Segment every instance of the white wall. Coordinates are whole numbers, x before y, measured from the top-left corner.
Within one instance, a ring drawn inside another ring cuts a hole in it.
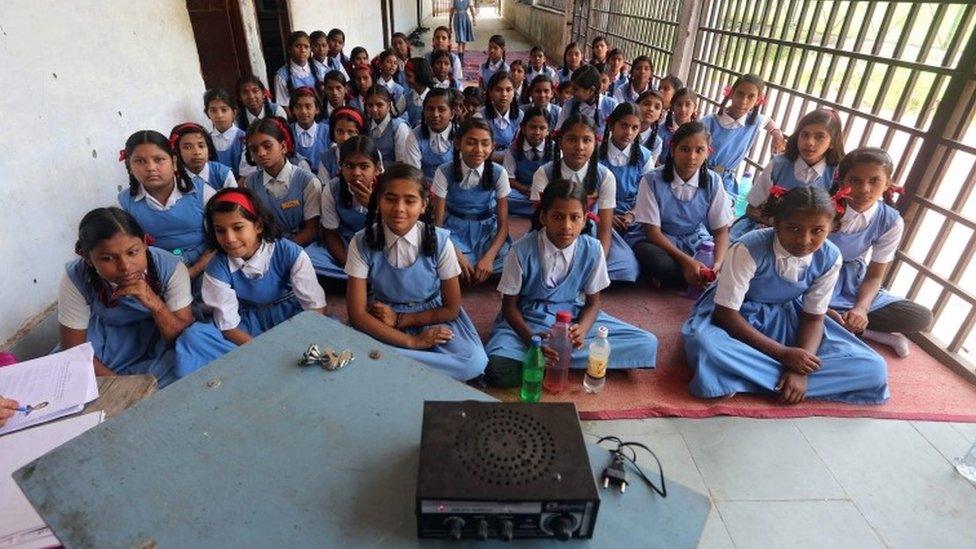
[[[177,123],[190,120],[205,122],[201,104],[204,87],[185,0],[157,0],[150,2],[103,0],[79,4],[74,9],[61,0],[13,0],[0,2],[0,77],[4,90],[0,95],[0,264],[0,343],[7,340],[24,324],[56,300],[56,290],[65,262],[72,258],[79,220],[92,207],[113,205],[120,185],[127,185],[127,175],[116,157],[130,133],[148,127],[166,132]]]
[[[344,51],[348,56],[354,46],[364,46],[372,57],[383,49],[382,16],[379,0],[288,0],[292,30],[303,30],[310,33],[316,30],[327,32],[333,28],[339,28],[344,31],[346,38]],[[398,2],[409,2],[412,0],[394,0]]]
[[[395,25],[392,32],[401,32],[408,33],[417,27],[417,6],[415,0],[393,0],[393,11]]]

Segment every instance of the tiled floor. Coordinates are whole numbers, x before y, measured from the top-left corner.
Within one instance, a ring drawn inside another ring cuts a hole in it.
[[[663,462],[666,477],[708,495],[714,505],[699,543],[702,548],[741,547],[831,547],[905,547],[976,548],[976,487],[957,474],[950,460],[962,456],[976,439],[976,424],[963,424],[857,419],[814,418],[791,420],[757,420],[725,417],[700,420],[666,418],[660,419],[584,422],[584,433],[594,436],[613,434],[649,445]],[[504,20],[482,16],[469,52],[484,50],[489,35],[503,33],[511,50],[529,50],[532,42],[509,27]],[[447,23],[444,17],[427,22],[431,28]],[[429,33],[422,38],[429,44]]]

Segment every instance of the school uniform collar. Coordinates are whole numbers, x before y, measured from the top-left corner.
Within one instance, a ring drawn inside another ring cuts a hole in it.
[[[294,170],[294,165],[286,159],[283,167],[277,176],[271,176],[266,170],[262,172],[262,180],[265,186],[272,186],[276,184],[288,184],[291,178],[292,173]]]
[[[211,137],[215,140],[219,138],[226,140],[230,144],[237,135],[238,128],[232,123],[226,131],[221,132],[214,127],[211,132]]]
[[[343,66],[343,54],[340,52],[338,55],[332,56],[327,55],[327,60],[330,66],[337,69]]]
[[[698,187],[698,173],[696,173],[691,179],[686,181],[679,176],[675,171],[673,175],[673,179],[670,183],[671,189],[675,191],[685,186],[690,187],[697,189]]]
[[[492,103],[492,107],[495,109],[496,115],[493,121],[496,126],[502,129],[507,129],[511,122],[509,115],[513,107],[511,103],[508,108],[505,112],[498,111],[497,106]]]
[[[487,66],[488,70],[497,71],[503,66],[505,62],[504,59],[500,59],[499,61],[495,63],[491,63],[490,59],[487,62]]]
[[[312,125],[307,129],[303,129],[297,121],[294,126],[295,130],[296,138],[301,146],[306,147],[310,147],[314,142],[317,132],[318,123],[313,120]]]
[[[430,88],[424,88],[424,92],[418,93],[414,89],[413,99],[412,99],[415,106],[421,107],[423,104],[423,102],[430,90]]]
[[[785,249],[779,241],[778,237],[774,233],[773,242],[773,250],[778,274],[787,280],[798,281],[800,277],[812,262],[813,257],[813,253],[806,255],[808,256],[798,257],[791,254]]]
[[[387,128],[391,121],[391,117],[388,113],[381,122],[377,123],[371,120],[370,138],[376,139],[385,132]]]
[[[431,131],[429,133],[430,138],[429,139],[430,145],[432,149],[441,154],[447,151],[451,145],[450,135],[451,129],[451,124],[449,123],[445,128],[445,129],[439,132]]]
[[[471,180],[477,182],[481,179],[484,168],[484,163],[474,168],[469,168],[463,160],[460,162],[461,166],[461,176],[462,174],[461,182],[463,182]]]
[[[188,168],[184,168],[185,173],[186,173],[192,181],[195,178],[200,178],[202,181],[207,182],[210,180],[210,173],[209,162],[205,163],[202,169],[199,173],[194,173]]]
[[[451,84],[451,79],[450,77],[442,81],[440,81],[434,78],[435,87],[438,88],[449,89],[453,86]]]
[[[863,212],[859,212],[850,206],[846,208],[841,220],[841,226],[845,228],[860,219],[859,225],[866,226],[873,219],[879,208],[880,200],[871,205],[868,209]]]
[[[613,166],[622,166],[628,164],[630,160],[630,149],[629,145],[625,150],[618,149],[612,140],[608,140],[608,150],[607,148],[608,158]]]
[[[383,223],[385,251],[388,251],[401,242],[419,250],[422,238],[422,231],[425,223],[418,221],[405,235],[401,236],[395,234]]]
[[[174,179],[173,185],[173,189],[165,204],[160,203],[157,199],[148,194],[143,186],[140,184],[137,193],[133,198],[134,201],[146,200],[146,202],[155,205],[162,210],[167,210],[173,207],[176,203],[185,194],[180,191]],[[186,194],[190,194],[195,193],[195,189],[191,188]]]
[[[379,76],[377,79],[377,83],[382,85],[388,89],[389,91],[395,82],[395,81],[392,77],[388,80],[386,80],[383,76]]]
[[[801,181],[809,183],[811,181],[823,175],[826,167],[826,163],[825,159],[822,159],[813,166],[808,165],[802,157],[798,157],[794,163],[794,176]]]
[[[646,143],[651,137],[651,133],[654,128],[650,125],[647,129],[640,132],[637,139],[639,143]]]
[[[625,84],[625,91],[628,97],[632,97],[635,99],[645,92],[652,88],[650,80],[647,84],[644,89],[640,90],[636,90],[633,83],[632,79],[628,79],[627,84]]]
[[[311,64],[307,63],[303,66],[299,65],[293,61],[289,61],[292,76],[296,76],[300,78],[304,78],[310,75]]]
[[[718,115],[717,118],[718,123],[725,129],[737,129],[745,126],[747,117],[749,116],[749,111],[739,118],[733,118],[725,111]]]
[[[523,140],[522,149],[524,153],[532,153],[533,151],[537,152],[540,158],[544,157],[544,152],[545,140],[541,141],[537,146],[532,146],[527,140]]]
[[[268,271],[275,246],[275,242],[262,241],[259,247],[251,257],[246,260],[242,258],[228,257],[228,265],[231,273],[239,271],[248,278],[257,278],[263,275]]]
[[[572,170],[565,162],[565,160],[560,160],[561,164],[561,173],[562,177],[580,183],[584,182],[589,168],[589,159],[580,170]]]
[[[556,256],[562,256],[568,266],[572,263],[578,239],[574,241],[566,247],[561,249],[551,242],[546,233],[544,228],[539,231],[539,242],[542,249],[544,260],[547,265],[552,265],[551,259]]]

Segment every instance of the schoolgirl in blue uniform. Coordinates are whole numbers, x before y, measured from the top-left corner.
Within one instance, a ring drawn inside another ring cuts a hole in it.
[[[350,58],[344,54],[343,50],[345,42],[345,34],[340,28],[333,28],[328,33],[328,41],[329,49],[327,61],[327,66],[332,70],[340,71],[348,79],[349,74],[348,69],[351,63]]]
[[[558,82],[561,84],[570,82],[576,70],[583,66],[583,53],[578,43],[574,42],[570,42],[564,49],[562,66],[557,73]]]
[[[898,211],[891,205],[892,194],[902,190],[892,185],[893,162],[884,150],[875,148],[861,148],[851,152],[840,162],[836,196],[843,196],[844,211],[839,229],[830,235],[830,240],[841,252],[843,262],[830,304],[829,315],[850,332],[891,347],[898,356],[905,357],[909,354],[908,342],[903,334],[927,330],[932,321],[932,313],[928,308],[891,294],[882,287],[884,276],[901,240],[904,224]]]
[[[260,169],[246,179],[245,185],[264,209],[268,210],[286,237],[302,247],[312,243],[316,239],[318,231],[321,185],[313,173],[290,162],[289,158],[296,156],[294,145],[286,121],[275,117],[270,117],[255,122],[248,128],[246,156],[248,162]]]
[[[455,77],[451,72],[452,54],[448,51],[440,50],[436,50],[428,54],[428,60],[431,66],[434,83],[434,87],[461,90],[462,84],[462,80]]]
[[[204,94],[205,113],[210,120],[213,126],[210,136],[216,150],[217,161],[231,169],[235,180],[240,177],[240,170],[243,163],[244,130],[235,125],[235,120],[237,116],[237,106],[228,93],[222,89],[211,89]]]
[[[671,138],[681,125],[698,120],[698,97],[695,92],[687,88],[681,88],[674,92],[672,97],[663,122],[658,128],[658,133],[662,141],[662,150],[658,161],[659,165],[667,161],[671,153]]]
[[[449,230],[451,239],[457,251],[462,280],[470,284],[481,283],[494,273],[500,272],[503,260],[511,241],[508,232],[508,212],[507,197],[510,192],[508,174],[502,166],[492,161],[491,154],[493,145],[491,129],[483,119],[473,118],[462,123],[456,133],[453,160],[437,168],[431,185],[435,224]]]
[[[290,127],[295,141],[296,154],[304,159],[310,168],[319,164],[319,160],[331,145],[330,130],[328,123],[320,121],[321,115],[321,105],[314,90],[306,87],[293,90],[290,108],[294,122]]]
[[[538,75],[545,75],[549,77],[551,81],[558,82],[558,78],[556,71],[553,67],[548,66],[545,51],[541,46],[533,46],[530,51],[526,79],[531,83]]]
[[[774,220],[774,227],[749,232],[731,247],[716,284],[709,287],[697,302],[682,330],[687,358],[693,373],[689,391],[697,397],[712,398],[743,392],[778,395],[780,403],[795,404],[808,397],[854,404],[880,404],[889,398],[886,361],[826,314],[843,261],[840,250],[826,239],[836,221],[836,206],[827,192],[815,187],[798,187],[766,202],[764,208]]]
[[[317,280],[309,258],[302,247],[285,238],[271,214],[263,208],[260,201],[247,189],[224,189],[207,204],[207,229],[209,243],[219,250],[204,276],[202,294],[204,303],[213,310],[213,321],[225,339],[224,348],[229,351],[235,345],[242,345],[264,332],[305,310],[311,310],[324,314],[326,310],[325,295]]]
[[[66,264],[59,291],[58,316],[61,349],[67,349],[89,341],[93,346],[95,375],[149,374],[155,377],[159,387],[165,387],[209,360],[208,342],[213,340],[216,331],[209,324],[193,323],[191,285],[186,268],[179,259],[164,250],[147,245],[145,233],[132,216],[117,208],[98,208],[87,213],[81,221],[75,251],[80,256]]]
[[[421,123],[423,115],[423,103],[428,92],[435,87],[433,73],[429,63],[423,56],[412,59],[406,63],[404,72],[406,76],[407,85],[404,100],[408,125],[414,129]]]
[[[360,111],[351,107],[342,107],[332,112],[329,121],[331,146],[323,154],[320,160],[318,171],[319,179],[327,181],[339,175],[341,167],[339,159],[339,148],[348,138],[365,133],[365,119]]]
[[[449,13],[449,17],[462,63],[465,51],[466,43],[475,41],[473,26],[476,14],[476,8],[475,3],[470,0],[452,0],[452,6]]]
[[[610,85],[609,92],[612,96],[615,91],[620,87],[629,83],[629,78],[625,69],[625,60],[622,52],[617,48],[612,48],[607,55],[608,60],[605,72],[607,73],[610,79]]]
[[[393,106],[392,111],[395,117],[403,118],[406,122],[406,104],[405,97],[406,89],[398,82],[398,75],[399,71],[398,67],[396,54],[390,49],[386,49],[381,52],[374,61],[374,79],[375,83],[386,87],[390,94]]]
[[[636,140],[651,152],[651,161],[656,165],[661,155],[663,147],[663,141],[658,131],[662,119],[663,99],[659,91],[649,90],[642,93],[638,98],[636,103],[640,113],[640,132]]]
[[[531,99],[529,81],[526,77],[526,68],[525,64],[522,60],[516,59],[510,65],[508,70],[515,92],[514,97],[514,101],[520,108],[524,109],[531,103]]]
[[[733,240],[769,221],[761,218],[761,207],[774,185],[782,189],[789,190],[798,186],[816,186],[829,191],[833,186],[837,167],[844,155],[843,145],[844,141],[843,130],[836,112],[818,109],[803,116],[798,123],[797,128],[787,141],[786,151],[781,155],[773,156],[766,168],[755,179],[748,193],[746,214],[734,223],[730,232]]]
[[[240,106],[236,123],[244,132],[256,120],[272,116],[287,119],[287,114],[281,106],[271,101],[271,95],[261,80],[254,76],[244,76],[239,79],[237,85],[237,95]],[[238,174],[238,178],[245,178],[255,172],[255,167],[244,159]]]
[[[485,92],[490,90],[488,85],[493,75],[499,72],[509,72],[510,67],[506,60],[506,41],[502,35],[496,34],[489,38],[487,50],[487,59],[480,67],[479,80],[479,84]]]
[[[190,278],[196,278],[203,270],[212,255],[206,248],[204,229],[204,206],[215,190],[200,180],[192,181],[185,171],[178,169],[178,157],[172,149],[172,143],[164,136],[156,131],[144,130],[135,133],[129,137],[122,155],[129,174],[129,186],[118,194],[119,205],[138,222],[141,228],[152,237],[158,247],[174,254],[188,267]]]
[[[573,92],[573,97],[563,104],[556,130],[560,130],[567,119],[577,113],[583,114],[594,120],[597,138],[602,140],[605,132],[607,119],[617,105],[617,101],[600,93],[600,75],[593,66],[586,65],[575,71],[572,78]]]
[[[720,175],[730,196],[738,196],[738,182],[736,175],[739,165],[756,139],[761,128],[772,136],[772,153],[777,154],[783,152],[786,146],[786,140],[775,122],[758,112],[764,101],[762,95],[764,84],[761,78],[753,74],[745,74],[737,79],[725,95],[717,113],[703,117],[702,121],[708,129],[712,136],[713,151],[709,158],[709,168]]]
[[[365,114],[366,113],[365,102],[365,96],[374,84],[372,68],[368,64],[362,63],[352,65],[350,84],[351,97],[348,99],[347,104]]]
[[[529,198],[534,174],[542,165],[552,161],[555,154],[554,142],[550,135],[550,122],[543,109],[534,106],[528,108],[524,113],[520,128],[512,145],[506,152],[503,165],[510,178],[511,192],[508,197],[509,216],[530,218],[534,215],[535,207]]]
[[[169,139],[173,149],[177,154],[177,167],[187,175],[193,183],[201,182],[215,190],[228,187],[237,187],[237,182],[231,169],[218,161],[216,148],[208,131],[198,124],[190,122],[177,125],[171,130]]]
[[[550,130],[554,129],[559,120],[562,108],[554,102],[554,83],[547,75],[538,75],[532,81],[530,87],[531,106],[539,107],[546,115]]]
[[[462,308],[457,256],[447,230],[435,227],[429,215],[427,186],[421,171],[404,163],[391,166],[382,174],[373,193],[367,216],[366,228],[358,232],[350,243],[346,265],[348,318],[353,327],[383,342],[398,347],[399,353],[461,381],[473,379],[484,371],[487,360],[481,341],[470,319]]]
[[[317,275],[343,280],[347,278],[344,268],[349,243],[356,232],[365,227],[366,212],[375,182],[381,170],[380,156],[375,144],[369,137],[357,135],[349,138],[340,149],[342,168],[339,175],[323,187],[321,197],[321,221],[320,242],[307,246],[306,250]]]
[[[349,92],[348,85],[348,80],[345,75],[341,72],[333,70],[326,73],[323,78],[319,90],[322,96],[323,118],[328,119],[335,110],[346,106]]]
[[[506,258],[498,290],[502,295],[501,311],[494,324],[485,350],[490,357],[485,379],[494,386],[513,387],[519,384],[523,356],[532,336],[549,330],[558,311],[569,311],[575,321],[569,332],[574,345],[571,368],[585,368],[588,360],[587,344],[595,337],[599,326],[608,327],[612,351],[608,365],[609,369],[650,368],[656,365],[657,340],[652,334],[623,322],[601,311],[599,292],[610,284],[602,247],[596,239],[581,233],[587,220],[587,192],[583,184],[561,179],[551,183],[543,193],[538,216],[533,222],[533,230],[515,243]]]
[[[640,125],[640,111],[633,103],[622,103],[616,107],[607,122],[609,134],[599,147],[599,162],[614,174],[616,185],[616,204],[613,215],[613,227],[615,232],[629,244],[643,239],[643,227],[635,221],[633,213],[639,188],[645,174],[654,168],[653,160],[650,151],[637,142]],[[622,252],[621,257],[613,259],[620,261],[632,262],[634,281],[639,271],[637,261],[631,249],[627,246],[618,250],[611,248],[611,256],[616,251]]]
[[[311,32],[309,37],[311,48],[311,54],[309,60],[316,79],[319,84],[323,81],[324,75],[334,69],[329,66],[329,60],[328,55],[329,51],[328,36],[324,31],[318,30]]]
[[[288,54],[288,60],[285,65],[277,70],[274,78],[275,99],[279,105],[290,105],[291,93],[296,89],[302,87],[316,88],[317,78],[310,61],[311,55],[311,42],[308,34],[303,31],[295,31],[290,34],[286,42],[286,50]]]
[[[435,69],[435,75],[439,74],[435,66],[436,54],[443,51],[447,56],[450,63],[448,74],[453,81],[457,82],[459,87],[464,78],[463,73],[463,62],[458,55],[451,51],[451,34],[449,29],[444,26],[438,26],[434,31],[431,41],[431,51],[426,54],[427,59]],[[438,80],[444,80],[444,76],[438,76]]]
[[[370,137],[374,140],[383,158],[388,162],[401,161],[403,157],[406,140],[410,130],[408,125],[392,111],[392,97],[386,87],[376,84],[365,93],[365,105],[369,128],[368,132]]]
[[[391,38],[391,48],[395,55],[398,69],[395,75],[395,81],[401,85],[405,90],[409,89],[406,77],[406,66],[413,57],[411,45],[407,35],[402,32],[394,32]]]
[[[616,206],[616,180],[613,172],[599,162],[597,142],[592,120],[585,115],[577,114],[567,119],[557,142],[557,153],[553,161],[545,164],[536,171],[530,191],[530,200],[537,203],[548,184],[559,179],[566,179],[582,184],[586,190],[589,203],[589,217],[597,223],[591,225],[592,235],[598,238],[607,256],[607,266],[610,279],[616,281],[635,281],[638,274],[637,264],[632,251],[621,235],[613,230],[613,217]]]
[[[495,149],[492,155],[492,159],[499,163],[503,161],[505,153],[511,145],[522,119],[522,114],[521,110],[514,100],[514,86],[508,73],[504,71],[495,73],[487,83],[488,99],[484,108],[484,118],[490,126]]]
[[[424,100],[422,122],[409,133],[405,142],[402,161],[422,170],[426,179],[432,181],[436,169],[441,165],[452,161],[453,157],[456,126],[454,119],[454,99],[449,90],[437,88],[428,91]]]
[[[611,92],[615,100],[619,103],[627,102],[636,104],[641,94],[653,89],[652,83],[653,71],[653,63],[649,57],[642,55],[634,59],[631,66],[629,78],[626,83],[618,86]]]
[[[709,137],[706,129],[699,121],[681,125],[672,141],[673,152],[664,165],[649,172],[641,181],[635,204],[630,217],[644,228],[642,233],[632,234],[630,239],[643,272],[661,284],[676,286],[685,285],[704,286],[712,276],[702,268],[719,269],[724,259],[728,244],[728,228],[734,216],[719,176],[705,167],[709,145]],[[706,241],[713,242],[714,265],[702,265],[694,256],[699,246]]]

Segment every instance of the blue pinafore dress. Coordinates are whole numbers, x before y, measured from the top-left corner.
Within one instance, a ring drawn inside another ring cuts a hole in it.
[[[341,198],[340,183],[339,178],[333,178],[329,183],[339,220],[339,225],[336,230],[348,249],[349,243],[356,233],[365,227],[366,211],[357,207],[353,201],[348,207]],[[324,277],[346,280],[348,277],[344,269],[344,264],[340,266],[324,244],[317,242],[309,245],[305,249],[317,274]]]
[[[725,192],[721,179],[713,172],[709,171],[709,183],[707,187],[697,189],[692,199],[686,202],[678,199],[672,190],[670,184],[663,179],[663,167],[658,167],[646,174],[642,183],[650,186],[654,193],[660,214],[661,232],[667,239],[684,253],[693,256],[702,242],[714,240],[710,231],[718,227],[708,227],[708,212],[716,194]],[[642,233],[639,239],[633,241],[634,244],[647,239]]]
[[[437,273],[437,260],[449,239],[448,231],[436,227],[437,251],[433,257],[421,253],[413,264],[404,268],[398,268],[391,264],[382,250],[375,250],[365,243],[365,230],[356,234],[357,247],[369,268],[368,279],[372,287],[374,299],[388,305],[397,313],[415,313],[442,307],[441,282]],[[453,333],[453,338],[448,342],[426,350],[396,349],[399,353],[460,381],[466,381],[481,375],[487,365],[487,356],[477,332],[463,307],[455,320],[444,323]],[[403,330],[410,335],[421,333],[426,327]]]
[[[264,208],[271,212],[276,222],[285,234],[295,234],[304,227],[304,191],[307,185],[311,184],[315,176],[307,170],[295,167],[292,171],[287,192],[283,197],[279,198],[274,197],[263,183],[264,170],[258,170],[246,179],[245,185],[261,203]]]
[[[714,300],[717,285],[712,285],[702,294],[682,329],[687,359],[693,375],[689,390],[695,396],[709,398],[740,392],[773,394],[785,369],[778,361],[732,336],[713,322]],[[840,256],[840,250],[828,241],[815,252],[811,263],[797,282],[789,282],[777,273],[773,248],[774,229],[768,228],[751,232],[743,236],[739,243],[747,247],[756,264],[757,268],[739,312],[748,323],[768,337],[787,345],[795,345],[800,319],[802,297],[817,278],[827,272]],[[817,353],[821,361],[820,368],[808,376],[806,397],[856,404],[878,404],[888,400],[887,366],[883,358],[856,337],[830,318],[825,316],[823,338]]]
[[[437,168],[443,164],[451,162],[453,158],[453,153],[454,149],[453,144],[442,154],[436,153],[432,148],[430,144],[430,137],[423,137],[423,128],[418,126],[412,130],[414,134],[420,150],[421,156],[421,169],[428,183],[432,180]]]
[[[522,288],[518,300],[519,310],[532,333],[548,332],[555,321],[555,314],[560,311],[569,311],[575,320],[585,304],[581,294],[593,272],[599,265],[599,255],[603,253],[599,240],[586,235],[579,235],[570,269],[565,278],[553,288],[546,287],[539,232],[532,230],[513,245],[510,253],[516,253],[522,272]],[[598,327],[608,327],[611,352],[608,369],[653,368],[656,364],[657,340],[653,334],[628,324],[600,311],[586,337],[583,348],[573,350],[571,364],[573,369],[586,369],[588,360],[588,345],[597,335]],[[485,348],[488,356],[499,356],[521,361],[527,348],[503,315],[499,314],[492,328],[490,338]]]
[[[316,131],[311,145],[307,147],[301,145],[301,140],[300,135],[304,130],[296,123],[292,124],[292,130],[295,137],[295,152],[307,162],[311,171],[315,171],[322,157],[331,147],[330,128],[327,122],[318,122],[316,125]]]
[[[472,266],[484,255],[498,231],[497,202],[494,185],[489,189],[483,189],[480,184],[464,190],[454,176],[453,164],[449,162],[442,165],[438,168],[447,180],[448,190],[445,200],[446,212],[443,228],[450,231],[450,237],[457,250],[464,254]],[[496,256],[492,269],[495,274],[500,273],[511,243],[511,237],[507,237]],[[492,181],[497,181],[503,169],[498,163],[492,163]]]
[[[454,40],[458,43],[464,43],[475,41],[473,26],[470,18],[469,9],[471,0],[453,0],[452,6],[454,10],[453,29],[452,28]]]
[[[155,246],[172,253],[187,265],[195,264],[206,250],[204,220],[203,180],[197,177],[193,182],[194,186],[192,190],[183,194],[173,207],[163,211],[151,209],[147,201],[149,197],[136,201],[127,188],[118,194],[118,200],[121,208],[133,216],[146,234],[153,236]]]
[[[843,257],[843,263],[829,308],[842,312],[848,311],[856,303],[858,292],[867,272],[868,264],[864,256],[877,240],[895,225],[900,215],[896,209],[883,203],[879,203],[878,208],[865,230],[847,234],[836,231],[830,233],[829,240],[838,247]],[[869,313],[904,299],[890,293],[882,288],[878,292],[869,308]]]
[[[701,121],[710,132],[713,151],[710,155],[707,162],[708,168],[719,174],[730,197],[738,197],[738,181],[736,175],[739,166],[752,146],[767,119],[762,115],[758,115],[753,123],[735,129],[725,129],[719,122],[715,114],[703,117]]]
[[[543,165],[551,160],[542,155],[537,161],[529,157],[525,151],[512,148],[510,152],[515,160],[515,174],[510,174],[514,179],[523,185],[531,187],[534,173]],[[513,187],[508,197],[509,215],[518,217],[531,218],[535,212],[535,207],[529,198]]]
[[[638,160],[635,164],[630,162],[621,166],[613,166],[609,161],[600,160],[601,164],[611,171],[616,179],[616,204],[614,215],[623,215],[633,210],[636,203],[636,197],[643,177],[642,170],[651,157],[651,153],[645,146],[639,146]],[[642,225],[638,223],[634,223],[625,234],[619,235],[631,246],[642,239],[644,233]],[[628,154],[630,150],[628,146]]]

